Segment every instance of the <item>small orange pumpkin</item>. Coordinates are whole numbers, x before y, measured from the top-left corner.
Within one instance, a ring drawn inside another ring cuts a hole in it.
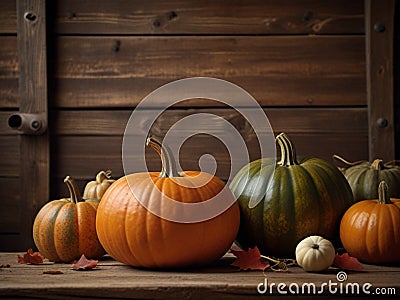
[[[72,178],[68,176],[64,179],[70,193],[70,197],[52,201],[43,206],[35,218],[33,228],[33,236],[35,244],[41,254],[51,261],[58,262],[70,262],[81,257],[82,253],[88,258],[101,258],[105,253],[97,237],[95,225],[96,219],[96,215],[99,199],[89,199],[84,201],[81,197],[76,184]]]
[[[119,179],[113,183],[103,196],[98,209],[96,224],[99,240],[108,253],[115,259],[132,266],[154,268],[173,268],[205,265],[217,260],[226,253],[232,244],[238,231],[240,218],[239,208],[232,193],[219,178],[204,172],[193,171],[177,172],[175,161],[167,147],[154,138],[147,138],[147,145],[153,148],[161,155],[162,165],[162,172],[138,173],[130,174]],[[173,221],[159,216],[150,211],[142,205],[143,201],[150,207],[160,210],[161,215],[166,212],[175,212],[180,215],[190,215],[187,207],[213,198],[219,200],[231,199],[233,204],[220,214],[207,220],[193,223]],[[179,211],[175,211],[171,202],[185,203],[184,208]],[[199,184],[206,177],[210,179],[203,186]]]
[[[346,212],[341,220],[340,231],[340,236],[344,247],[350,255],[355,257],[366,263],[381,264],[400,262],[400,199],[389,198],[387,185],[385,181],[381,181],[378,188],[379,200],[365,200],[352,205]]]

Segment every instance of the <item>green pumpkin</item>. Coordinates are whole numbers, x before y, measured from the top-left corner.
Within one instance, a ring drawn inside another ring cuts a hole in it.
[[[388,193],[391,198],[400,198],[400,167],[393,162],[383,163],[382,159],[376,159],[371,163],[367,161],[349,162],[337,155],[333,155],[334,158],[346,164],[346,168],[340,168],[351,186],[355,200],[358,201],[363,200],[378,199],[378,186],[381,181],[385,181],[389,188]]]
[[[281,158],[276,164],[272,164],[273,160],[264,158],[252,162],[240,170],[231,182],[230,187],[238,200],[241,213],[241,222],[237,241],[243,248],[257,246],[263,254],[284,258],[295,257],[295,246],[304,238],[311,235],[319,235],[332,240],[338,240],[340,220],[345,211],[353,202],[353,198],[351,188],[343,175],[335,166],[319,158],[297,158],[293,144],[288,138],[286,134],[282,133],[276,137],[281,153]]]

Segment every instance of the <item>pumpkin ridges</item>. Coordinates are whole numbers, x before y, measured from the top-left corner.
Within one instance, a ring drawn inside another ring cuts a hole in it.
[[[380,253],[382,253],[386,256],[398,255],[400,244],[400,231],[399,227],[388,228],[387,223],[394,224],[400,224],[400,215],[398,212],[399,207],[393,202],[390,204],[384,204],[378,205],[383,209],[380,213],[381,218],[380,219],[378,231],[380,236],[379,242],[380,240],[379,249]],[[391,247],[386,247],[382,242],[385,240],[391,240]]]
[[[153,230],[153,226],[159,229],[160,227],[160,218],[157,218],[153,213],[146,209],[145,219],[146,229],[148,241],[147,245],[150,254],[148,258],[148,264],[158,267],[161,265],[159,260],[162,247],[160,247],[159,241],[164,239],[160,231],[161,230]],[[166,195],[171,195],[170,198],[174,200],[176,199],[177,195],[173,193],[170,193],[171,185],[167,184],[170,179],[168,178],[158,178],[157,183],[161,183],[159,189],[153,188],[150,195],[147,199],[153,199],[153,193],[157,192]],[[170,167],[166,170],[167,174],[172,174],[168,172],[177,173],[176,169]],[[160,206],[160,211],[162,211],[163,201],[165,199],[158,199],[159,202],[156,204]],[[174,176],[173,174],[168,176]]]
[[[76,207],[77,211],[77,219],[78,223],[77,228],[79,244],[79,255],[84,254],[88,258],[97,258],[103,256],[105,252],[98,240],[97,234],[93,234],[93,228],[95,228],[96,216],[97,210],[97,206],[94,201],[90,201],[83,203],[85,202],[78,203]]]
[[[400,210],[396,203],[392,204],[379,204],[377,200],[365,200],[357,203],[348,209],[342,220],[340,231],[341,238],[344,246],[350,255],[354,256],[367,263],[384,263],[400,261],[398,249],[400,246],[400,228],[391,222],[400,222]],[[395,215],[394,219],[391,215]],[[396,244],[396,237],[398,242]]]
[[[312,199],[317,199],[321,202],[321,206],[324,210],[328,209],[330,211],[335,210],[334,205],[338,204],[331,201],[332,197],[332,191],[337,192],[337,188],[332,188],[326,184],[327,177],[331,178],[326,170],[316,165],[307,164],[306,160],[302,165],[303,168],[305,168],[310,176],[314,186],[312,190],[318,195]],[[318,219],[318,223],[317,228],[321,228],[318,234],[331,239],[333,234],[325,231],[325,228],[330,228],[332,223],[334,222],[332,214],[324,214],[319,211],[320,206],[314,205],[309,209],[313,209],[313,218]],[[318,211],[314,213],[315,207],[318,207]],[[324,178],[322,181],[322,176]]]
[[[66,204],[62,207],[57,215],[54,224],[54,241],[56,250],[60,260],[66,262],[71,261],[77,257],[79,257],[79,254],[77,250],[79,244],[77,231],[75,229],[77,225],[76,212],[76,205],[72,202]],[[69,240],[69,244],[65,244],[65,240]]]
[[[364,185],[363,183],[365,179],[365,174],[368,170],[368,169],[360,165],[360,166],[349,169],[346,172],[346,176],[349,182],[353,192],[354,196],[355,199],[359,199],[362,198],[362,194],[369,193],[371,192],[367,185]],[[360,191],[358,186],[363,186],[369,190],[364,190]]]
[[[397,197],[393,191],[393,187],[395,187],[398,183],[398,177],[395,173],[388,170],[389,169],[384,169],[386,170],[381,171],[380,181],[384,181],[387,183],[388,187],[388,192],[390,197]]]
[[[203,225],[199,226],[199,224],[182,224],[160,219],[147,211],[142,214],[139,213],[135,218],[135,225],[133,225],[127,218],[126,223],[130,223],[133,231],[133,227],[142,226],[146,217],[152,225],[152,228],[158,228],[157,232],[163,232],[163,237],[167,240],[171,241],[171,238],[175,238],[177,242],[166,244],[157,241],[157,247],[156,248],[158,252],[154,254],[155,248],[151,249],[153,254],[159,257],[166,256],[163,263],[157,260],[154,261],[152,266],[156,267],[171,266],[182,263],[187,264],[191,262],[196,258],[198,264],[201,264],[199,256],[203,255],[205,256],[202,261],[207,262],[211,256],[210,251],[203,254],[199,251],[201,250],[199,237],[204,233],[205,227]],[[188,247],[196,247],[197,254],[192,252],[185,253],[184,252],[177,256],[176,253],[180,253],[181,250]],[[146,266],[153,262],[146,260],[142,260],[133,265],[139,265]],[[153,234],[148,233],[149,240],[145,243],[152,243],[158,236]],[[143,236],[141,235],[142,241],[130,239],[129,244],[135,245],[140,242],[143,246]],[[143,199],[150,197],[152,197],[147,188],[142,194]],[[236,207],[236,212],[230,214],[239,216],[239,210],[237,206],[233,206],[234,210]],[[209,220],[204,224],[211,222],[222,222],[218,218]],[[186,194],[188,191],[183,188],[183,192],[190,197],[196,197],[192,193]],[[169,227],[169,230],[158,230],[163,226]],[[128,230],[126,233],[127,236],[132,236],[133,234]],[[186,244],[182,244],[182,240],[186,240]],[[130,208],[128,208],[128,216],[130,213]],[[216,244],[216,247],[222,248],[221,246]],[[220,250],[222,254],[226,249]],[[197,191],[194,188],[192,192]],[[139,185],[137,189],[141,189]],[[232,235],[232,240],[235,238]],[[139,251],[138,256],[141,256]],[[180,197],[184,197],[182,194]]]
[[[125,235],[128,247],[131,255],[129,256],[135,259],[129,259],[131,265],[145,265],[149,262],[143,257],[150,256],[149,241],[150,237],[147,233],[147,222],[146,217],[149,212],[146,208],[142,208],[146,210],[145,214],[141,213],[140,209],[142,205],[136,197],[140,197],[140,200],[147,206],[149,206],[149,200],[151,199],[153,192],[160,192],[155,186],[152,190],[146,187],[153,181],[144,175],[136,184],[137,186],[137,195],[131,195],[131,199],[127,203],[124,226],[125,226]],[[146,230],[146,234],[139,236],[137,233],[142,231]],[[147,247],[141,254],[142,247]],[[136,249],[135,250],[135,245],[142,245]],[[135,178],[132,174],[127,178]],[[153,182],[158,181],[158,178],[154,178]],[[145,228],[140,231],[139,228]],[[133,233],[129,232],[133,229]],[[131,227],[127,224],[132,224]]]
[[[41,209],[35,219],[34,226],[34,241],[37,246],[39,251],[48,259],[54,261],[60,261],[54,242],[54,222],[51,220],[54,220],[58,214],[59,210],[68,202],[61,200],[49,202]]]
[[[131,206],[136,206],[135,211],[137,211],[137,206],[142,205],[132,199],[136,199],[133,193],[130,188],[129,180],[130,176],[127,176],[124,184],[128,185],[129,191],[129,197],[125,197],[124,201],[122,209],[123,211],[123,216],[121,216],[121,225],[123,228],[121,231],[121,240],[115,242],[113,246],[121,253],[116,256],[117,258],[122,257],[119,260],[127,264],[137,264],[137,260],[138,260],[135,256],[134,251],[131,246],[131,240],[136,237],[130,234],[129,233],[129,219],[131,214]],[[133,212],[133,219],[135,220],[135,224],[134,221],[131,226],[134,227],[139,225],[141,221],[137,215]],[[119,193],[123,193],[124,189],[120,187],[117,187],[120,189]],[[106,226],[113,227],[113,223]],[[122,195],[120,199],[124,198]],[[117,198],[117,194],[115,197]]]
[[[125,263],[125,259],[124,252],[127,247],[121,247],[124,243],[127,244],[125,237],[125,228],[117,227],[113,227],[113,222],[115,222],[119,219],[125,219],[126,208],[129,198],[122,195],[124,193],[120,186],[124,184],[128,184],[126,178],[122,177],[113,183],[107,190],[103,196],[104,197],[109,194],[113,194],[114,198],[110,201],[101,201],[98,210],[96,224],[97,232],[101,243],[110,256],[119,258]],[[114,195],[114,190],[118,193]],[[114,211],[116,207],[119,210]],[[112,216],[109,214],[113,212]],[[108,237],[105,239],[101,237]]]
[[[299,204],[297,200],[293,203],[295,203],[295,212],[293,217],[297,228],[296,233],[297,239],[301,240],[305,238],[304,231],[308,232],[312,232],[312,228],[316,227],[321,228],[321,219],[323,214],[320,212],[320,208],[317,204],[322,199],[327,200],[321,197],[322,193],[321,190],[322,186],[317,187],[317,182],[321,185],[326,189],[325,183],[316,177],[318,176],[312,176],[315,174],[319,174],[318,168],[314,167],[307,167],[305,162],[300,166],[299,170],[301,170],[304,182],[298,185],[300,186],[293,185],[295,190],[301,191],[300,195],[303,194],[304,199]],[[303,211],[301,215],[302,220],[298,220],[299,216],[297,212],[299,210]],[[292,181],[297,181],[298,177],[292,177]],[[327,201],[323,201],[325,210]],[[314,200],[314,203],[310,203],[310,198]],[[308,203],[308,207],[304,207],[304,203]],[[309,192],[305,193],[301,190],[307,191]],[[325,196],[326,197],[330,196],[327,193]],[[305,224],[304,222],[309,222],[309,224]],[[298,195],[296,198],[298,199]]]
[[[319,196],[320,201],[322,201],[322,207],[331,211],[337,209],[340,200],[342,208],[341,214],[344,214],[349,205],[348,204],[348,199],[343,198],[343,193],[339,193],[341,187],[346,186],[348,189],[349,199],[352,198],[352,192],[350,188],[346,183],[346,180],[343,175],[342,182],[338,182],[338,178],[335,173],[340,174],[338,170],[328,165],[323,161],[312,164],[303,163],[302,166],[307,169],[314,183],[316,192]],[[325,214],[323,218],[321,213],[320,215],[318,228],[321,228],[320,234],[330,239],[334,239],[334,232],[339,229],[340,219],[335,219],[334,214]],[[329,179],[330,184],[328,186],[327,183]],[[326,231],[329,227],[331,231]],[[324,168],[323,168],[319,165],[324,165]],[[324,192],[322,189],[323,186]]]
[[[365,232],[365,240],[369,240],[375,236],[379,233],[379,224],[376,224],[377,220],[376,219],[376,215],[378,207],[375,205],[374,200],[371,204],[367,203],[367,205],[372,207],[372,209],[367,209],[368,213],[367,220],[367,225],[364,232]],[[381,252],[379,242],[374,241],[373,243],[366,243],[366,257],[360,257],[364,260],[367,260],[368,257],[373,257],[374,255],[379,256]],[[366,228],[367,228],[369,229],[367,231]]]

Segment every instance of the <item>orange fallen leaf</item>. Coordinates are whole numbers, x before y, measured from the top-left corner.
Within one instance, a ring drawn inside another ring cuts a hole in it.
[[[73,269],[78,271],[79,270],[90,270],[96,267],[98,263],[98,260],[95,260],[87,259],[83,253],[81,257],[78,261],[73,262]]]
[[[44,259],[44,256],[38,252],[33,252],[33,250],[28,248],[27,253],[23,254],[23,256],[17,255],[18,263],[23,264],[42,264]]]
[[[256,247],[253,248],[249,248],[248,251],[235,250],[231,249],[230,251],[238,258],[230,265],[235,266],[236,266],[240,268],[240,270],[265,270],[268,266],[269,268],[269,264],[261,261],[261,255],[259,249]]]
[[[356,271],[360,271],[363,270],[363,267],[356,257],[352,257],[347,253],[341,254],[343,255],[336,254],[334,260],[333,265],[344,270]]]

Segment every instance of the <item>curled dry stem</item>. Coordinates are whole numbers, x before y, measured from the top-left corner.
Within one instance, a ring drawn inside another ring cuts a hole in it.
[[[297,265],[297,262],[293,259],[278,259],[269,257],[264,255],[260,255],[260,257],[268,261],[269,261],[270,265],[267,269],[263,270],[265,271],[269,269],[273,270],[271,271],[282,272],[289,272],[288,267]]]

